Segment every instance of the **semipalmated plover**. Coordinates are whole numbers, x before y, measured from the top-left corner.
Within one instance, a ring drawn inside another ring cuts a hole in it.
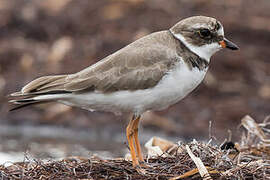
[[[202,16],[196,16],[182,20],[173,26],[171,29],[153,33],[135,41],[123,48],[81,71],[74,74],[46,76],[36,79],[23,87],[21,91],[11,94],[16,99],[9,101],[16,105],[12,110],[35,104],[49,102],[53,101],[93,111],[94,110],[113,112],[117,114],[124,112],[132,112],[133,116],[128,125],[126,130],[126,134],[132,158],[133,166],[139,165],[139,161],[143,161],[140,145],[138,139],[138,125],[142,114],[147,111],[152,110],[162,110],[182,99],[201,83],[208,69],[210,61],[210,57],[216,52],[223,48],[228,48],[232,50],[238,50],[237,46],[225,38],[222,24],[214,18]]]

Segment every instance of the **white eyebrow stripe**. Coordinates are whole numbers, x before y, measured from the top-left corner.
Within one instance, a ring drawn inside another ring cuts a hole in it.
[[[209,27],[205,24],[195,23],[197,24],[195,24],[191,26],[193,29],[197,29],[204,28],[209,29]]]

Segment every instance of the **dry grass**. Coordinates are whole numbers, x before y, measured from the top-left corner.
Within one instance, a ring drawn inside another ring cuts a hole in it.
[[[132,163],[123,159],[105,160],[94,158],[87,159],[75,158],[64,159],[64,160],[45,163],[39,161],[26,163],[16,163],[6,168],[2,166],[0,169],[2,172],[2,177],[14,179],[37,179],[41,178],[46,179],[76,179],[84,178],[93,179],[168,179],[182,174],[196,168],[194,163],[185,150],[181,153],[170,157],[161,157],[146,159],[146,167],[142,167],[139,172],[132,167]],[[221,151],[216,147],[200,143],[190,143],[189,145],[195,154],[200,157],[206,166],[212,167],[219,171],[225,171],[232,168],[233,161],[227,158],[222,157],[227,154]],[[199,174],[195,174],[193,179],[200,178]],[[220,174],[213,174],[214,177],[220,177]],[[247,174],[244,177],[251,176]],[[242,168],[243,170],[247,168]]]
[[[251,118],[247,116],[242,119],[242,124],[244,128],[241,143],[226,142],[219,146],[208,143],[194,141],[187,144],[180,144],[174,145],[174,150],[170,149],[170,153],[166,152],[158,157],[145,158],[145,162],[140,169],[134,169],[131,162],[121,158],[117,159],[105,160],[94,157],[87,159],[76,157],[64,159],[60,161],[43,162],[34,160],[29,160],[26,162],[15,163],[9,167],[0,166],[0,177],[3,179],[175,179],[207,179],[200,176],[200,168],[196,166],[190,155],[192,152],[195,158],[201,160],[209,175],[208,179],[266,179],[270,177],[270,149],[267,138],[268,127],[269,123],[267,122],[269,118],[259,125]],[[191,150],[188,154],[187,149]]]

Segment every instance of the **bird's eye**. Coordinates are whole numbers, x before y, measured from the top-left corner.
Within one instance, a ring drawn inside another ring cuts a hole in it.
[[[199,33],[201,37],[208,37],[212,34],[211,33],[208,29],[203,29],[199,30]]]

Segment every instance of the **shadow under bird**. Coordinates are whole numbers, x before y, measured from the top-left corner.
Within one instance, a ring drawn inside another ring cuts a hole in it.
[[[162,110],[182,99],[201,83],[208,69],[211,56],[216,52],[224,48],[235,50],[239,49],[236,45],[225,38],[222,24],[214,18],[202,16],[194,16],[182,20],[168,30],[161,31],[153,33],[141,38],[92,65],[76,73],[63,75],[44,76],[34,80],[22,88],[20,92],[13,93],[11,102],[15,105],[11,110],[18,109],[30,105],[49,102],[57,102],[93,111],[94,110],[112,112],[118,114],[125,112],[134,113],[126,129],[126,134],[131,154],[133,166],[137,167],[144,161],[138,137],[138,127],[141,115],[146,111],[155,110]]]

